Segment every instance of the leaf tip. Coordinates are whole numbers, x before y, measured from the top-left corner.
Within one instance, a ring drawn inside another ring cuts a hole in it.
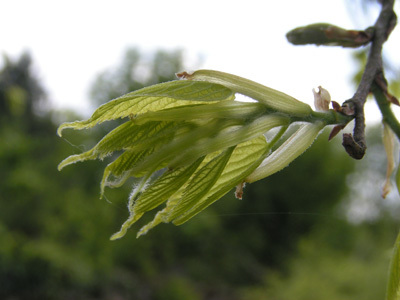
[[[244,182],[239,183],[236,187],[235,193],[235,197],[240,200],[242,200],[243,196],[243,190],[245,186],[246,182],[242,181]]]
[[[192,74],[187,73],[189,72],[184,71],[183,72],[177,73],[176,74],[177,78],[179,79],[186,80],[184,79],[188,80],[191,80],[192,78]]]
[[[57,167],[57,170],[60,171],[66,166],[69,164],[70,164],[69,159],[69,157],[65,159],[61,162],[59,164]]]
[[[58,127],[57,131],[57,135],[60,137],[62,137],[62,132],[65,127],[65,126],[66,125],[62,124]]]
[[[344,130],[345,125],[336,125],[332,130],[329,135],[328,140],[329,141],[333,139],[343,128]]]
[[[111,236],[110,239],[112,241],[122,238],[125,234],[127,232],[122,232],[120,231],[116,233]]]
[[[75,124],[80,122],[65,122],[67,123],[63,123],[58,127],[57,132],[57,134],[60,138],[62,135],[62,131],[67,128],[75,128]]]

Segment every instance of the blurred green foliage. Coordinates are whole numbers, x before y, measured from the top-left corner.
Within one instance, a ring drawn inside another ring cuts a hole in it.
[[[64,157],[87,149],[83,142],[97,135],[93,130],[58,139],[51,111],[43,112],[45,94],[33,72],[29,55],[25,54],[15,61],[7,60],[0,74],[0,299],[150,299],[163,300],[204,299],[362,299],[381,298],[390,250],[396,231],[391,219],[371,224],[351,225],[337,210],[347,192],[346,177],[354,168],[354,162],[342,151],[339,140],[327,141],[327,133],[322,134],[312,148],[285,169],[267,179],[245,187],[244,201],[234,199],[233,191],[223,199],[183,226],[163,225],[137,240],[133,229],[122,239],[110,243],[109,238],[127,217],[126,203],[131,184],[119,190],[106,190],[107,201],[99,199],[99,184],[105,163],[89,162],[68,167],[61,173],[57,171],[57,165]],[[127,55],[126,67],[114,77],[100,77],[94,87],[95,101],[99,102],[119,95],[141,80],[131,74],[154,74],[154,70],[165,70],[159,64],[172,66],[170,71],[150,76],[151,80],[172,80],[174,72],[181,70],[182,60],[176,53],[161,52],[151,64],[135,64],[128,61],[141,61],[138,50],[130,50]],[[117,79],[121,78],[123,88],[117,89]],[[137,228],[149,221],[145,216]]]
[[[284,271],[271,270],[265,274],[264,285],[260,285],[254,288],[245,289],[242,293],[244,299],[270,299],[281,300],[286,299],[311,300],[328,299],[333,300],[368,299],[384,299],[391,249],[397,226],[390,222],[381,222],[372,224],[354,225],[341,221],[326,220],[324,225],[315,228],[308,234],[302,238],[298,245],[298,254],[288,259],[288,269]]]

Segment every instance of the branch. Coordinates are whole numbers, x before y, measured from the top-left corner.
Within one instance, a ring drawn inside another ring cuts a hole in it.
[[[396,16],[393,10],[394,0],[383,0],[381,12],[374,26],[374,35],[368,59],[361,81],[353,98],[347,101],[354,103],[355,113],[355,124],[353,133],[354,137],[350,134],[343,134],[343,145],[350,156],[356,159],[361,159],[364,155],[366,150],[365,133],[365,128],[364,105],[375,79],[379,74],[383,74],[382,59],[382,48],[384,43],[395,26],[396,24]]]
[[[400,139],[400,125],[393,112],[391,109],[391,104],[392,103],[387,100],[387,96],[380,86],[375,82],[372,86],[371,89],[372,92],[383,117],[382,121],[389,125],[389,126],[399,139]]]

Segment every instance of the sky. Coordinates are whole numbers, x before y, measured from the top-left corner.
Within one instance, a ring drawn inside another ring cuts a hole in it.
[[[312,104],[313,100],[312,89],[321,85],[329,91],[333,99],[340,103],[354,95],[355,87],[350,83],[354,70],[354,64],[350,57],[354,50],[337,47],[293,46],[286,41],[285,34],[296,27],[319,22],[327,22],[346,28],[365,28],[373,24],[377,15],[377,10],[368,13],[357,7],[359,0],[332,0],[328,1],[312,0],[289,0],[285,1],[251,0],[244,1],[228,0],[204,0],[200,1],[178,0],[119,0],[109,1],[77,0],[63,1],[41,0],[1,0],[0,37],[0,53],[17,59],[23,51],[29,51],[33,57],[35,72],[42,81],[51,101],[52,109],[73,109],[86,116],[91,113],[89,90],[96,76],[103,71],[119,64],[127,48],[135,47],[144,52],[153,52],[159,49],[170,50],[183,49],[188,68],[207,68],[231,73],[248,78],[291,95],[300,100]],[[398,27],[384,47],[395,65],[400,67],[400,35]],[[380,118],[377,113],[372,111],[372,118]],[[0,67],[4,63],[0,57]]]

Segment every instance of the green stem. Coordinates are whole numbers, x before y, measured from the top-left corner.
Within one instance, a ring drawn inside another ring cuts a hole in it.
[[[341,113],[333,110],[330,110],[326,112],[322,112],[312,111],[308,116],[302,117],[291,117],[291,121],[294,122],[303,122],[314,123],[318,121],[324,122],[327,125],[345,125],[349,123],[353,118],[353,116],[348,116]]]
[[[269,154],[269,153],[273,147],[280,139],[284,134],[288,128],[290,126],[282,126],[279,130],[277,134],[269,141],[266,149],[263,156],[265,159]]]
[[[387,99],[384,93],[381,88],[380,88],[375,84],[371,85],[371,90],[375,98],[377,104],[381,112],[382,116],[382,121],[387,123],[396,135],[400,141],[400,124],[391,109],[391,104]]]

